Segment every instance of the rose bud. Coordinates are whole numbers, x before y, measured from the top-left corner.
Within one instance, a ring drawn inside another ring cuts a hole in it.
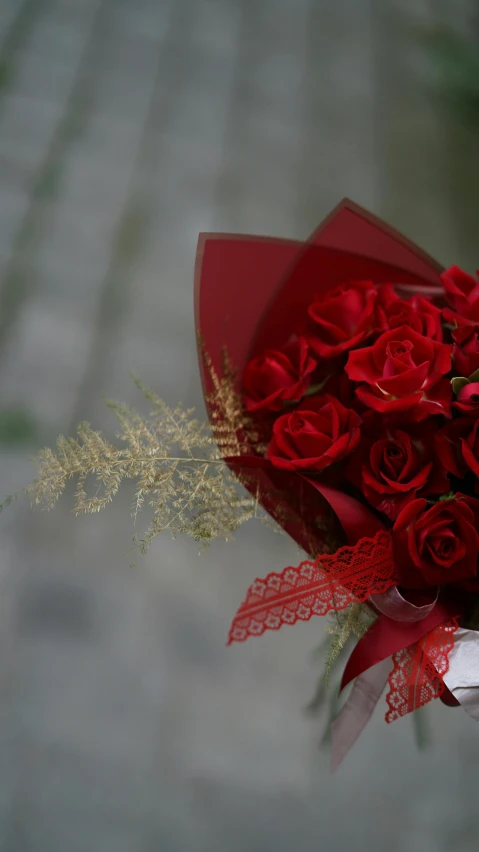
[[[316,360],[311,353],[305,339],[301,337],[284,346],[282,350],[269,350],[248,362],[243,375],[243,395],[245,407],[248,412],[276,412],[282,410],[285,402],[298,402],[310,386],[312,376],[317,364]]]
[[[273,426],[273,435],[267,450],[267,456],[273,465],[284,470],[297,471],[319,471],[345,458],[359,443],[361,418],[355,411],[345,408],[336,398],[323,396],[317,399],[303,402],[299,408],[278,418]]]
[[[428,339],[406,326],[384,332],[372,346],[350,352],[345,369],[350,379],[360,383],[356,391],[357,398],[367,406],[381,413],[407,412],[410,420],[419,421],[430,415],[439,414],[450,416],[450,406],[452,393],[450,382],[442,378],[451,370],[451,346]]]
[[[399,515],[393,528],[393,552],[399,583],[406,588],[416,589],[452,583],[461,584],[475,579],[477,575],[477,559],[479,547],[479,536],[476,530],[476,524],[479,501],[473,498],[464,498],[460,495],[456,495],[456,499],[441,501],[429,508],[426,499],[417,499],[407,505]]]
[[[458,391],[454,407],[462,412],[470,414],[479,414],[479,382],[468,382]]]
[[[369,281],[360,281],[341,285],[326,293],[311,304],[308,310],[311,332],[309,338],[310,346],[319,357],[329,359],[335,357],[360,344],[374,332],[381,331],[386,328],[383,311],[379,308],[377,287]]]

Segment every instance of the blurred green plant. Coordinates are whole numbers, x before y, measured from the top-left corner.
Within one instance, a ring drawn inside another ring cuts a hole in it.
[[[25,410],[8,409],[6,410],[0,410],[0,445],[18,445],[33,444],[37,441],[38,428],[34,419]]]
[[[0,58],[0,90],[6,88],[9,83],[11,75],[11,64],[8,60],[4,58]]]
[[[479,43],[465,37],[450,29],[438,28],[429,33],[426,38],[429,52],[436,71],[440,95],[460,121],[477,129],[479,125]]]
[[[318,679],[314,693],[311,699],[303,710],[308,716],[320,719],[322,726],[318,744],[320,748],[328,749],[331,743],[331,724],[338,714],[340,707],[339,692],[341,676],[335,669],[335,679],[331,679],[331,673],[322,673]],[[319,647],[313,651],[313,659],[320,661],[323,667],[331,651],[331,636],[327,635]],[[349,644],[349,637],[337,654],[336,663],[342,657]]]
[[[416,744],[419,750],[426,750],[431,744],[431,735],[428,712],[428,706],[417,708],[411,715],[414,729]]]
[[[19,59],[22,49],[38,18],[42,13],[49,0],[24,0],[13,5],[17,7],[13,21],[2,42],[2,47],[0,57],[0,91],[6,91],[9,87],[14,78]],[[3,1],[0,5],[3,9]]]

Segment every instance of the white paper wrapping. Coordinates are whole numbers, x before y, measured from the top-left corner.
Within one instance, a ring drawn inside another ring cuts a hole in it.
[[[354,744],[369,720],[387,684],[389,674],[392,668],[392,659],[389,658],[380,662],[356,678],[349,697],[331,726],[331,771],[335,772],[350,749]]]
[[[479,632],[460,628],[454,634],[454,646],[449,655],[449,668],[443,679],[446,685],[468,714],[477,721],[479,721]]]

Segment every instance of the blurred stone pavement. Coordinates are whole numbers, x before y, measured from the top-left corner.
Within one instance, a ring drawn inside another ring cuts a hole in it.
[[[345,194],[389,221],[443,262],[477,268],[477,205],[479,182],[477,141],[455,126],[438,102],[421,34],[439,20],[467,31],[474,0],[335,0],[62,0],[0,0],[0,409],[26,409],[38,425],[37,444],[1,448],[1,497],[32,480],[28,455],[85,419],[112,435],[116,424],[101,399],[105,395],[144,407],[128,376],[132,370],[166,399],[201,406],[192,314],[192,277],[198,232],[220,230],[304,238]],[[303,713],[319,672],[310,654],[323,635],[319,619],[227,650],[225,640],[230,620],[253,578],[302,559],[290,541],[252,525],[242,530],[234,544],[216,544],[201,557],[192,542],[163,538],[132,568],[128,489],[99,516],[74,518],[69,494],[52,513],[33,512],[22,502],[0,516],[0,852],[300,852],[476,850],[479,836],[476,762],[479,758],[479,729],[461,712],[434,705],[429,711],[433,747],[418,753],[409,718],[387,727],[380,710],[336,777],[330,779],[327,754],[317,748],[322,725]]]

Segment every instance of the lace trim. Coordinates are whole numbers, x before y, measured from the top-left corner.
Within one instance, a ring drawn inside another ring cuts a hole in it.
[[[458,627],[458,619],[454,618],[434,629],[419,641],[393,655],[393,668],[388,679],[389,691],[385,698],[389,708],[386,713],[386,722],[391,722],[423,706],[432,700],[440,697],[446,688],[443,679],[449,668],[449,654],[454,645],[454,633]]]
[[[228,644],[245,641],[249,636],[260,636],[267,630],[277,630],[283,625],[309,620],[314,615],[323,616],[333,610],[342,610],[352,603],[365,602],[371,594],[381,594],[394,584],[394,568],[391,553],[391,537],[389,532],[381,530],[372,538],[363,538],[354,546],[346,546],[339,549],[333,554],[323,554],[314,561],[304,561],[297,567],[287,567],[281,574],[271,573],[264,579],[256,579],[249,589],[245,600],[234,618],[229,633]]]

